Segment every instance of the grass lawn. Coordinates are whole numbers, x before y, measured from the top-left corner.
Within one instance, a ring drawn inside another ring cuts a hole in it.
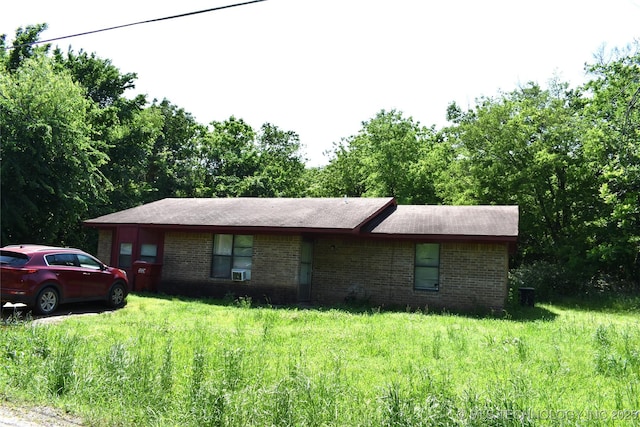
[[[240,300],[228,306],[219,302],[130,295],[125,309],[93,316],[72,318],[49,326],[34,326],[29,322],[6,322],[0,329],[0,398],[56,406],[83,417],[91,425],[138,426],[211,425],[299,426],[568,425],[640,425],[640,300],[614,300],[612,304],[589,309],[582,306],[538,304],[535,308],[515,308],[492,318],[417,312],[381,312],[375,309],[349,310],[252,307],[250,301]]]

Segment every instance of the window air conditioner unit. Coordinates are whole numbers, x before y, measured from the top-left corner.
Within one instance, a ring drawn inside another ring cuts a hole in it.
[[[242,269],[233,269],[232,272],[232,280],[235,281],[245,281],[246,279],[246,270]]]

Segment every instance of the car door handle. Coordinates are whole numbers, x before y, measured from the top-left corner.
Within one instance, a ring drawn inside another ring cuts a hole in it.
[[[83,272],[83,275],[88,276],[90,276],[92,274],[88,272]]]

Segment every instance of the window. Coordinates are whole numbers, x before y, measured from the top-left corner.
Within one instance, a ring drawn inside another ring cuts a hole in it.
[[[249,235],[216,234],[214,237],[214,244],[211,276],[215,278],[224,278],[231,279],[231,269],[241,269],[246,270],[246,278],[248,281],[251,277],[251,273],[253,246],[253,236]]]
[[[422,243],[420,244],[416,244],[415,265],[415,274],[414,289],[419,290],[428,290],[437,291],[439,288],[439,272],[440,250],[440,245],[432,243]]]
[[[82,254],[78,254],[77,256],[80,266],[83,268],[91,269],[96,270],[100,270],[102,269],[102,265],[96,261],[96,260],[91,257]]]
[[[16,253],[7,251],[0,251],[0,265],[8,265],[14,267],[22,267],[29,260],[28,256],[20,253]]]
[[[133,244],[131,243],[121,243],[120,246],[118,265],[119,268],[129,268],[132,266],[132,262]]]
[[[66,253],[62,254],[52,254],[45,257],[48,265],[75,267],[79,266],[77,259],[75,254]]]
[[[151,263],[155,263],[157,259],[157,245],[153,244],[142,244],[141,247],[140,260],[145,261]]]

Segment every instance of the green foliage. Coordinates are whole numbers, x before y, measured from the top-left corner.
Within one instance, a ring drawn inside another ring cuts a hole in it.
[[[49,50],[50,45],[36,46],[33,43],[37,41],[41,32],[47,29],[47,25],[43,23],[44,24],[30,25],[23,29],[22,27],[18,28],[11,49],[6,58],[6,62],[3,64],[7,71],[11,73],[17,71],[20,66],[28,59],[37,56],[41,56]],[[3,39],[4,42],[4,34]]]
[[[246,195],[253,186],[253,180],[258,167],[258,153],[254,144],[255,132],[244,120],[231,117],[226,122],[211,122],[212,130],[207,136],[201,148],[200,159],[204,167],[203,171],[204,191],[210,197],[225,197]]]
[[[599,324],[595,332],[593,339],[593,345],[595,349],[594,358],[594,368],[597,373],[601,375],[614,377],[622,379],[626,377],[629,373],[636,372],[640,369],[640,350],[637,346],[638,336],[638,331],[624,329],[620,331],[610,325]]]
[[[264,123],[257,137],[257,146],[259,153],[259,167],[258,186],[256,194],[262,197],[299,197],[303,191],[302,182],[305,166],[301,154],[301,147],[298,135],[292,131],[285,131],[270,123]]]
[[[106,199],[92,205],[91,215],[99,215],[109,211],[131,207],[143,201],[154,200],[147,195],[153,191],[145,178],[150,166],[152,148],[162,129],[162,119],[159,112],[152,108],[145,109],[146,100],[143,95],[130,99],[124,97],[125,91],[134,87],[135,73],[122,74],[109,60],[99,58],[95,53],[89,54],[81,51],[77,54],[70,49],[65,55],[57,48],[53,56],[58,68],[71,74],[74,80],[85,89],[85,96],[91,107],[88,119],[91,124],[91,139],[105,145],[105,153],[110,160],[100,170],[112,185],[105,189]]]
[[[26,60],[12,74],[0,73],[0,146],[2,193],[2,243],[69,241],[88,211],[90,202],[101,199],[104,190],[109,184],[99,169],[108,161],[104,144],[89,139],[91,129],[88,118],[91,106],[85,98],[83,89],[75,83],[67,73],[56,71],[53,63],[47,56],[37,56]]]
[[[363,123],[363,127],[359,134],[345,139],[340,144],[334,144],[334,150],[329,154],[333,157],[323,174],[324,182],[324,194],[331,196],[396,197],[400,203],[417,204],[439,201],[433,185],[433,170],[430,166],[432,158],[438,151],[433,150],[435,145],[433,131],[422,127],[411,118],[404,118],[401,112],[394,110],[387,112],[382,110],[372,119]]]
[[[577,277],[563,264],[544,261],[537,261],[530,263],[525,263],[511,270],[509,274],[509,285],[516,294],[519,287],[533,287],[535,290],[535,296],[537,301],[551,301],[563,296],[572,295],[585,295],[587,291],[585,284],[587,277],[582,276]]]
[[[73,390],[74,381],[74,353],[77,347],[78,338],[74,336],[62,336],[56,348],[57,353],[51,355],[50,360],[51,364],[47,369],[48,375],[48,379],[47,383],[49,392],[55,396],[61,396]]]
[[[165,100],[159,103],[154,102],[150,109],[158,111],[162,118],[161,132],[157,135],[149,157],[144,181],[148,183],[151,189],[144,201],[150,201],[168,197],[195,197],[201,193],[203,184],[200,178],[198,169],[200,165],[198,161],[198,152],[207,132],[206,127],[197,123],[191,114]]]
[[[590,232],[586,225],[594,219],[597,196],[594,172],[587,167],[580,130],[583,126],[580,116],[574,107],[576,95],[563,84],[552,82],[550,90],[543,90],[534,83],[496,99],[482,99],[475,109],[459,116],[456,126],[448,134],[458,148],[461,167],[454,171],[464,176],[454,176],[455,181],[471,187],[457,192],[466,192],[477,204],[516,204],[520,206],[520,228],[524,259],[533,259],[549,256],[562,263],[575,263],[585,258],[585,241]]]
[[[134,87],[135,73],[122,73],[109,60],[100,58],[94,53],[55,50],[52,56],[47,55],[50,46],[33,47],[45,25],[18,29],[11,51],[2,50],[0,59],[0,138],[2,165],[2,243],[37,242],[85,246],[87,242],[80,225],[82,220],[166,197],[219,197],[242,196],[273,197],[303,195],[304,166],[298,134],[267,123],[257,133],[241,119],[212,123],[211,129],[197,123],[189,113],[165,100],[148,105],[145,96],[126,98],[124,92]],[[5,46],[4,35],[0,43]]]
[[[344,196],[351,197],[361,197],[366,191],[366,187],[364,183],[365,177],[363,170],[362,161],[357,151],[351,150],[349,146],[349,142],[343,139],[340,143],[334,143],[333,151],[329,154],[334,157],[330,160],[329,164],[316,173],[317,177],[315,183],[314,193],[322,197],[340,197]]]
[[[373,119],[363,123],[363,128],[361,132],[350,140],[350,145],[358,152],[362,165],[365,189],[364,196],[381,196],[406,197],[411,184],[405,169],[397,167],[401,165],[410,166],[417,162],[421,139],[419,124],[414,124],[412,118],[404,119],[400,113],[393,111],[388,113],[383,110]]]
[[[597,182],[601,203],[598,217],[594,223],[597,228],[591,241],[590,260],[603,266],[608,272],[612,272],[624,278],[634,280],[640,286],[640,103],[640,41],[622,50],[613,50],[611,59],[605,60],[603,52],[597,63],[587,69],[595,78],[585,85],[589,95],[586,99],[585,113],[591,125],[586,134],[589,145],[590,163],[597,172]]]
[[[121,74],[118,68],[113,65],[110,60],[99,58],[95,53],[89,54],[81,50],[77,54],[69,48],[66,57],[58,48],[54,52],[54,58],[61,66],[69,71],[75,80],[86,89],[86,96],[95,103],[98,108],[104,109],[122,102],[121,98],[126,90],[134,87],[134,81],[137,77],[135,73]]]
[[[256,133],[252,127],[241,119],[231,117],[226,122],[211,122],[212,129],[203,140],[199,152],[202,188],[203,195],[218,197],[238,197],[242,196],[259,197],[299,197],[302,193],[302,180],[304,173],[304,164],[300,154],[299,136],[294,132],[281,130],[277,126],[267,123]]]

